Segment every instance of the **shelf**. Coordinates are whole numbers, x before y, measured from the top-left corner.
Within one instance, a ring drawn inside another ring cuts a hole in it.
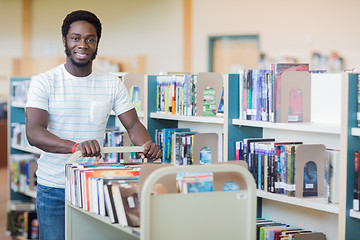
[[[352,136],[360,136],[360,128],[352,128],[351,131]]]
[[[36,197],[36,191],[35,191],[31,190],[33,191],[19,192],[25,195],[35,199]]]
[[[191,116],[177,115],[161,113],[151,113],[150,116],[152,118],[161,119],[172,120],[185,121],[192,122],[207,123],[220,124],[224,124],[224,120],[223,117],[219,117],[195,116]]]
[[[139,112],[137,112],[138,116],[138,117],[143,118],[144,118],[145,115],[143,111]]]
[[[14,102],[12,104],[11,102],[11,107],[21,108],[25,108],[25,103],[22,103],[18,102],[20,103]]]
[[[310,132],[320,133],[333,134],[340,134],[340,125],[333,124],[311,123],[278,123],[261,121],[243,120],[237,119],[233,119],[232,122],[235,125],[244,126],[248,126],[266,128],[285,130],[297,131]]]
[[[70,202],[66,201],[66,205],[71,208],[81,212],[86,215],[98,220],[102,222],[118,229],[122,231],[132,235],[136,237],[139,237],[140,235],[140,228],[130,227],[123,227],[119,224],[114,223],[113,225],[110,221],[110,218],[106,216],[102,216],[97,214],[86,211],[78,207],[71,204]]]
[[[337,204],[328,203],[326,198],[317,197],[299,198],[291,197],[280,194],[276,194],[267,192],[261,190],[257,190],[257,196],[262,198],[279,202],[286,203],[292,205],[308,208],[321,211],[330,213],[339,214],[339,205]]]
[[[11,147],[15,149],[23,151],[32,153],[37,154],[41,154],[43,151],[35,147],[26,147],[19,145],[14,145],[14,143]]]
[[[360,212],[358,211],[356,211],[352,209],[350,209],[350,216],[354,218],[360,219]]]

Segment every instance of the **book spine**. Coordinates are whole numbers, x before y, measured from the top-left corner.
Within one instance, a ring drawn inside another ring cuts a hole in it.
[[[353,193],[354,191],[353,198],[353,208],[355,211],[359,211],[360,210],[359,205],[359,151],[355,151],[354,156],[354,186]]]
[[[247,70],[246,74],[247,92],[247,104],[246,108],[247,114],[247,120],[251,120],[251,116],[252,98],[252,72],[251,70]]]

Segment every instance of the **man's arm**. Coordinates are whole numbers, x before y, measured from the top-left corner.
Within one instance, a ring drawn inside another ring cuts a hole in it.
[[[144,146],[144,151],[142,157],[145,158],[149,158],[153,160],[155,160],[161,157],[162,155],[160,148],[154,143],[153,143],[151,138],[147,130],[144,126],[139,120],[135,108],[130,110],[117,116],[126,129],[133,144],[134,144],[138,146]]]
[[[47,130],[48,122],[48,112],[42,109],[27,107],[25,111],[26,123],[26,134],[28,141],[30,145],[35,146],[40,149],[46,152],[59,153],[65,154],[72,153],[72,148],[76,142],[69,140],[62,139],[53,134]],[[81,150],[83,156],[100,156],[100,146],[96,140],[91,140],[82,142],[77,146],[75,150]]]

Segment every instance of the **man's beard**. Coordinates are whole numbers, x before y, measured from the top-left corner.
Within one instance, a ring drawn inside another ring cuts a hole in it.
[[[83,68],[86,67],[95,59],[97,54],[98,49],[97,47],[95,51],[92,55],[91,58],[88,62],[82,63],[77,62],[72,58],[71,53],[68,47],[67,43],[65,43],[65,53],[72,63],[73,65],[79,68]]]

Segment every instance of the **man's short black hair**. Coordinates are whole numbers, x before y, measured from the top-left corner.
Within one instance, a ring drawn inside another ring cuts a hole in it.
[[[100,20],[97,17],[94,13],[84,10],[78,10],[72,12],[67,15],[63,21],[62,28],[62,35],[65,39],[70,27],[70,26],[73,22],[80,21],[85,21],[93,25],[96,29],[98,41],[99,42],[101,35],[102,28]]]

